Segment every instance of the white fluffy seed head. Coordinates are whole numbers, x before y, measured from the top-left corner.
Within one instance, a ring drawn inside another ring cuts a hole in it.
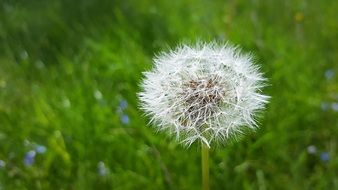
[[[175,136],[180,141],[189,147],[194,141],[200,141],[210,147],[210,144],[214,142],[225,142],[230,139],[242,134],[246,129],[254,129],[257,127],[254,115],[263,108],[268,101],[269,97],[261,94],[261,88],[265,86],[265,79],[259,71],[258,67],[254,65],[251,56],[241,53],[239,49],[228,44],[206,43],[199,43],[193,47],[182,45],[173,50],[168,53],[162,53],[154,59],[154,68],[150,71],[144,73],[145,77],[141,84],[142,90],[138,95],[141,103],[141,107],[149,117],[159,131],[164,130]]]

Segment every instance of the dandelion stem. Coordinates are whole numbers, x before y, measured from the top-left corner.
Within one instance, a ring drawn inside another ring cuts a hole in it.
[[[202,142],[201,150],[202,158],[202,178],[203,190],[207,190],[211,189],[209,187],[209,147]]]

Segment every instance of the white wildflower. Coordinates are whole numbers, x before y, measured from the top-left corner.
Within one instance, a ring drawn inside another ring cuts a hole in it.
[[[168,53],[163,53],[157,56],[154,60],[154,68],[150,71],[144,73],[145,77],[141,86],[143,91],[138,94],[141,102],[141,107],[151,118],[151,122],[153,122],[158,130],[165,130],[176,136],[180,141],[189,146],[197,140],[202,142],[209,146],[213,142],[225,142],[229,139],[242,134],[244,130],[249,128],[254,129],[257,127],[254,116],[259,110],[263,109],[269,97],[261,94],[261,90],[266,80],[259,71],[259,68],[253,64],[251,56],[245,54],[241,54],[239,49],[228,44],[223,45],[214,43],[198,44],[194,47],[183,45]]]

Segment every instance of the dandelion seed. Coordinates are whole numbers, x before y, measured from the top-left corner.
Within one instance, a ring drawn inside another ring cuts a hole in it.
[[[194,141],[200,141],[210,147],[210,144],[214,142],[225,142],[231,138],[235,138],[240,135],[247,129],[253,129],[257,128],[257,124],[255,120],[255,116],[257,112],[263,109],[269,98],[268,96],[261,94],[261,90],[265,85],[266,80],[259,71],[259,67],[253,64],[252,57],[246,54],[242,54],[239,49],[228,44],[222,45],[214,43],[207,44],[198,44],[194,47],[183,45],[168,53],[162,53],[154,59],[154,68],[150,71],[144,73],[145,78],[141,84],[143,91],[138,94],[141,102],[141,107],[151,118],[151,122],[154,123],[159,131],[165,130],[172,134],[183,143],[189,147]]]

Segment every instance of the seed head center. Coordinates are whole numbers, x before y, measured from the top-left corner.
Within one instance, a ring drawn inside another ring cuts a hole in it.
[[[185,84],[186,89],[184,94],[186,103],[189,107],[189,111],[191,112],[195,112],[199,110],[203,110],[208,112],[212,112],[213,107],[217,106],[221,101],[223,96],[224,96],[224,88],[220,85],[219,81],[219,77],[210,77],[212,78],[203,79],[191,80]]]

